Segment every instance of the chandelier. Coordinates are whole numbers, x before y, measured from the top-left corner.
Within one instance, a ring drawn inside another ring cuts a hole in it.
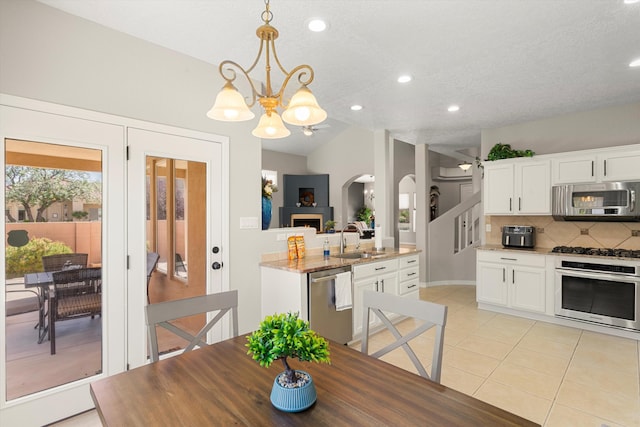
[[[289,136],[291,132],[284,126],[283,120],[287,123],[300,126],[311,126],[326,120],[327,114],[318,104],[314,96],[307,86],[313,81],[314,75],[313,69],[308,65],[304,64],[296,67],[289,72],[282,66],[276,53],[275,42],[279,34],[276,28],[270,25],[273,15],[269,7],[269,0],[265,0],[266,10],[261,14],[261,18],[264,23],[255,31],[260,41],[260,46],[256,58],[249,68],[245,69],[234,61],[226,60],[219,64],[219,73],[227,81],[217,96],[213,107],[207,113],[208,117],[216,120],[227,121],[244,121],[253,119],[255,115],[250,109],[258,101],[262,107],[264,111],[256,128],[252,131],[253,135],[260,138],[275,139]],[[266,73],[263,93],[258,91],[249,75],[259,62],[263,51]],[[233,83],[237,76],[236,70],[246,77],[251,89],[250,103],[245,100]],[[272,59],[284,75],[284,79],[281,87],[276,93],[272,87],[271,76]],[[287,104],[284,98],[284,93],[287,86],[294,77],[301,86]],[[283,109],[282,119],[278,113],[278,107]]]

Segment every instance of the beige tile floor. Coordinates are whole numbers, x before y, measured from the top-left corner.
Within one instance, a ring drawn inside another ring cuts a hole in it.
[[[610,426],[640,427],[639,341],[630,340],[476,309],[475,286],[440,286],[421,290],[421,298],[447,305],[449,309],[444,344],[442,383],[450,387],[548,427],[589,426],[597,427]],[[101,425],[94,410],[55,425],[68,427]],[[413,348],[420,358],[431,359],[433,341],[432,334],[426,334],[414,340]],[[384,358],[391,363],[415,372],[413,366],[402,350],[398,349]],[[374,350],[390,339],[389,333],[381,332],[371,339],[370,351]],[[411,329],[413,319],[399,324],[401,330]]]
[[[480,310],[476,307],[474,286],[439,286],[421,290],[421,298],[449,306],[445,332],[442,375],[442,383],[450,387],[548,427],[585,426],[640,426],[639,341],[632,340]],[[412,347],[421,359],[431,360],[433,334],[425,334],[415,340]],[[401,348],[382,359],[417,373]],[[382,332],[371,339],[370,351],[374,350],[390,339],[390,334]],[[411,329],[413,319],[398,324],[401,331]]]

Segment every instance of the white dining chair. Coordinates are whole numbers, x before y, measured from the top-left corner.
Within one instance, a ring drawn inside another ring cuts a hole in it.
[[[363,291],[363,324],[361,347],[363,353],[368,354],[368,346],[370,327],[370,313],[374,313],[391,333],[396,340],[369,356],[379,358],[399,347],[403,348],[413,363],[420,375],[435,382],[440,383],[441,377],[442,360],[444,333],[447,315],[447,306],[425,301],[387,294],[381,292]],[[435,339],[432,358],[431,373],[430,376],[408,343],[413,339],[432,328],[435,328]],[[421,320],[425,322],[403,336],[397,329],[385,313],[393,313]]]
[[[151,362],[159,361],[158,341],[156,326],[162,327],[189,342],[182,353],[193,350],[196,346],[201,347],[206,346],[206,333],[230,311],[232,326],[232,336],[238,336],[238,317],[237,313],[238,299],[237,290],[224,292],[152,304],[146,306],[146,318],[149,340]],[[208,322],[194,335],[176,326],[168,321],[179,319],[198,314],[216,312],[216,315]]]

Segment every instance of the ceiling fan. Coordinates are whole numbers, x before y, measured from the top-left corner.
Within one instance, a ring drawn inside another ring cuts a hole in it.
[[[302,126],[301,128],[304,135],[309,136],[313,136],[316,131],[318,131],[322,129],[328,128],[331,126],[328,124],[316,124],[318,125],[314,125]]]

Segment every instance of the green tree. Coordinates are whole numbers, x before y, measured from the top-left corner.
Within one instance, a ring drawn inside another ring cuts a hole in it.
[[[100,201],[100,183],[89,181],[89,174],[84,172],[56,169],[50,169],[21,166],[6,166],[6,202],[16,202],[22,204],[29,222],[45,222],[43,214],[48,207],[57,202],[71,201],[77,197],[91,202]],[[36,208],[36,217],[34,221],[32,208]]]

